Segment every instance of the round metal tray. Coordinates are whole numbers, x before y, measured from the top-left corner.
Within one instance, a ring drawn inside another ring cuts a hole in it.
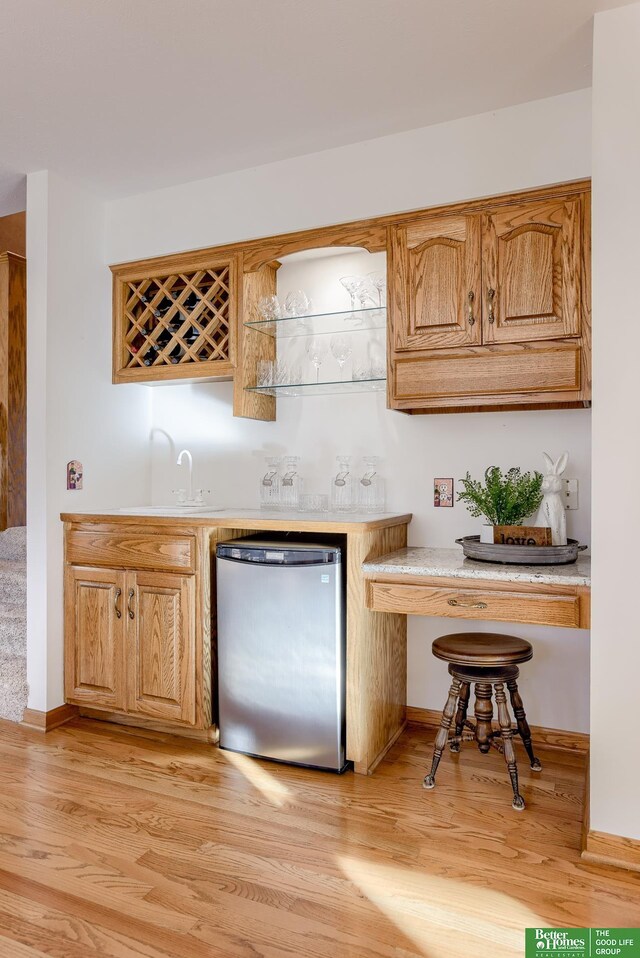
[[[568,539],[567,545],[555,546],[528,546],[482,543],[479,536],[467,536],[454,540],[463,547],[464,555],[468,558],[480,561],[504,564],[537,565],[556,565],[574,563],[577,559],[578,553],[585,550],[587,546],[579,544],[578,540]]]

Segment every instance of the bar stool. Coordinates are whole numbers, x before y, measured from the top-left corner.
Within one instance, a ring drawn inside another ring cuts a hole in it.
[[[459,752],[462,740],[475,740],[481,753],[488,753],[492,746],[504,755],[513,790],[512,808],[523,811],[525,804],[519,790],[517,766],[512,734],[519,733],[527,753],[533,771],[542,771],[542,765],[533,750],[530,730],[517,684],[519,673],[518,664],[530,660],[534,653],[530,643],[522,638],[502,634],[469,632],[449,634],[439,637],[431,644],[434,656],[449,663],[448,670],[453,679],[435,741],[431,770],[424,779],[423,786],[427,789],[435,788],[435,775],[446,744],[449,744],[451,752]],[[471,685],[475,686],[475,723],[467,719]],[[495,689],[499,730],[492,730],[493,713],[492,693]],[[517,724],[513,728],[506,699],[505,683],[508,689]],[[449,734],[455,716],[454,735]]]

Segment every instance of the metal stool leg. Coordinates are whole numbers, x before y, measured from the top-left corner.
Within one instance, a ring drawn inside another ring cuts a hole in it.
[[[525,806],[524,800],[519,792],[518,776],[516,758],[513,743],[513,732],[511,720],[506,702],[506,697],[503,683],[499,682],[494,685],[498,716],[498,722],[500,726],[504,756],[510,776],[514,796],[512,806],[516,810],[523,810]]]
[[[459,693],[462,684],[459,679],[453,678],[445,707],[442,714],[441,723],[436,736],[431,769],[429,774],[426,775],[423,781],[423,787],[427,789],[431,789],[435,787],[435,777],[438,766],[445,747],[447,743]]]
[[[533,748],[530,728],[527,721],[522,699],[518,690],[517,681],[514,679],[507,682],[507,686],[519,733],[530,761],[530,767],[535,771],[542,771],[542,766],[540,760],[535,756]]]

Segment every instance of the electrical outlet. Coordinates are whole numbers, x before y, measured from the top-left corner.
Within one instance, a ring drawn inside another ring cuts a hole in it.
[[[564,479],[565,487],[565,506],[567,510],[578,510],[578,479]]]

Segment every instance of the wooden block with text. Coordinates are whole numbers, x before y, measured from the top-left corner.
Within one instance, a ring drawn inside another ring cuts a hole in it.
[[[494,526],[494,544],[520,545],[537,546],[552,546],[551,528],[546,527],[536,527],[524,526],[504,525],[502,526]]]

